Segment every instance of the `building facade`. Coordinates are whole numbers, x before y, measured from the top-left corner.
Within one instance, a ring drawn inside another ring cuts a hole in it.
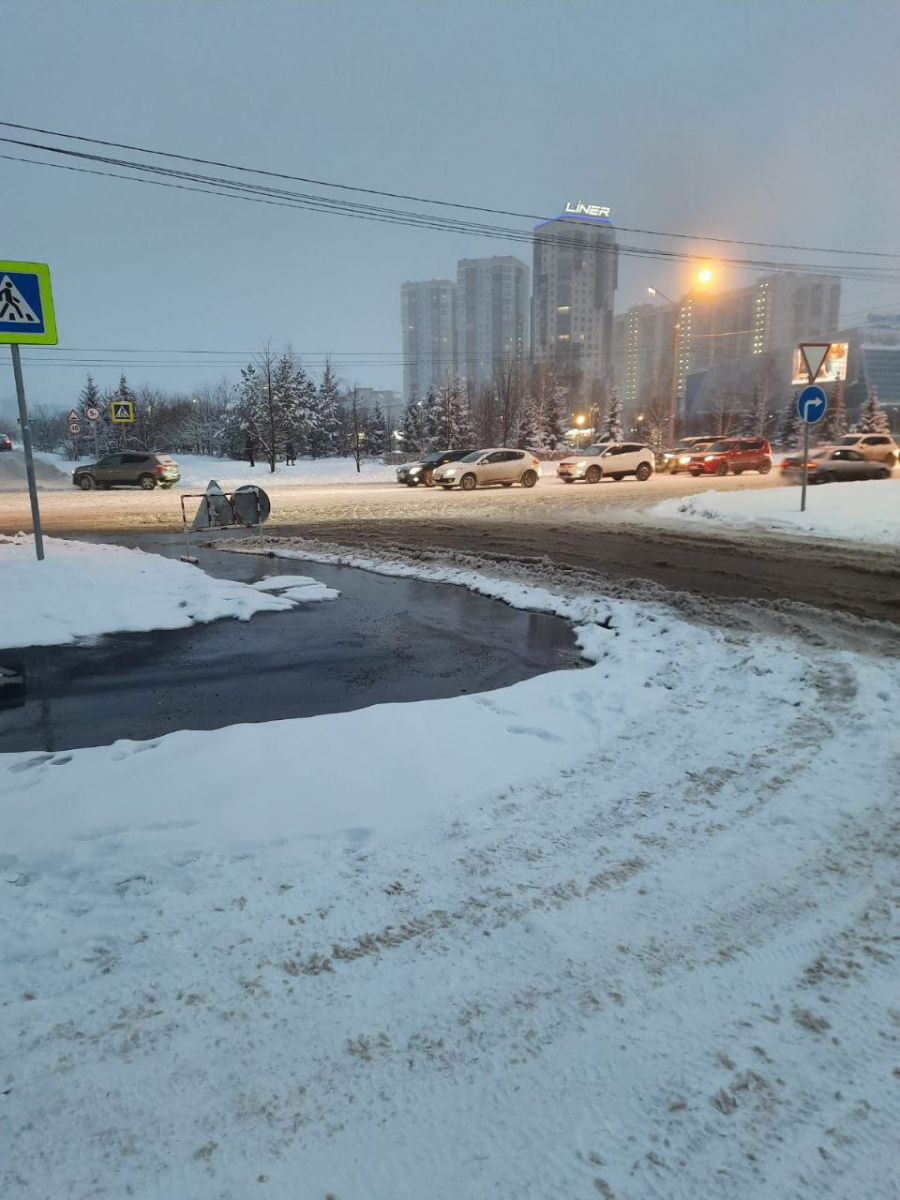
[[[455,301],[456,373],[466,384],[470,398],[474,398],[483,386],[492,382],[497,364],[502,367],[512,363],[524,367],[528,356],[530,302],[528,265],[513,256],[495,256],[481,259],[463,259],[458,262]]]
[[[689,378],[716,368],[719,379],[747,378],[747,370],[736,371],[725,366],[753,358],[781,364],[784,350],[804,340],[830,340],[839,327],[840,280],[835,277],[784,272],[766,276],[747,287],[723,292],[693,293],[676,304],[634,306],[615,320],[614,357],[617,379],[627,408],[647,407],[671,395],[673,366],[677,374],[678,411],[683,409]]]
[[[613,382],[613,307],[618,274],[618,249],[615,229],[607,215],[586,215],[607,210],[579,203],[567,205],[566,212],[534,229],[532,310],[531,317],[531,355],[534,366],[551,366],[562,386],[568,388],[573,400],[589,401],[596,385]]]
[[[419,282],[404,282],[401,286],[401,316],[404,371],[404,401],[414,395],[423,397],[431,387],[438,388],[455,369],[454,304],[455,284],[450,280],[437,279]]]

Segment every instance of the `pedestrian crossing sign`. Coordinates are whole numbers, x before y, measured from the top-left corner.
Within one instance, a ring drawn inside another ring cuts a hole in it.
[[[113,400],[110,405],[112,423],[119,424],[134,423],[134,404],[130,401]]]
[[[0,260],[0,344],[33,344],[56,345],[58,341],[52,295],[49,268],[46,264]]]

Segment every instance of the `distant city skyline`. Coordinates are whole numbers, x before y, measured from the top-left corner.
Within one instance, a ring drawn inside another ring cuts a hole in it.
[[[24,353],[27,388],[35,403],[72,404],[90,368],[99,386],[111,390],[123,369],[131,382],[186,392],[229,377],[266,341],[292,345],[316,374],[329,353],[345,383],[401,390],[403,357],[396,324],[400,282],[451,276],[457,260],[512,255],[529,261],[528,235],[535,221],[506,213],[552,217],[570,203],[609,209],[623,247],[615,311],[625,312],[654,285],[676,298],[686,290],[695,263],[643,256],[689,250],[721,262],[714,287],[725,290],[752,285],[760,272],[725,260],[801,261],[842,271],[843,326],[870,311],[900,310],[898,262],[717,242],[712,238],[896,252],[900,165],[885,149],[883,115],[900,106],[896,53],[898,17],[894,3],[872,0],[849,11],[837,2],[730,5],[711,0],[621,6],[588,2],[419,6],[395,0],[368,7],[342,0],[323,5],[93,4],[73,6],[36,0],[2,15],[5,43],[17,49],[5,65],[6,121],[303,177],[299,180],[238,176],[222,168],[149,157],[144,162],[328,198],[326,202],[199,194],[156,175],[136,184],[126,168],[51,154],[41,145],[135,159],[138,153],[1,128],[0,135],[37,144],[29,147],[0,143],[0,162],[3,256],[51,264],[61,348]],[[349,200],[428,216],[411,224],[338,215],[333,205]],[[840,89],[812,87],[804,63],[840,68]],[[453,67],[453,86],[435,87],[435,46]],[[449,216],[499,230],[444,231],[434,222]],[[405,194],[496,210],[490,213],[397,198]],[[13,397],[12,370],[0,364],[0,401]],[[863,263],[885,268],[864,281],[849,269]],[[379,197],[328,186],[315,180],[377,189]],[[699,241],[651,235],[640,229],[704,235]]]

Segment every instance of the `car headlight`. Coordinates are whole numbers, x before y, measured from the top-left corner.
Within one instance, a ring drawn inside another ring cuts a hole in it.
[[[421,473],[421,467],[416,467],[409,469],[408,474],[413,475]]]
[[[687,465],[690,461],[690,455],[683,455],[678,458],[679,465]]]
[[[704,461],[708,462],[710,461],[714,461],[715,457],[717,456],[711,454],[709,455],[704,456]]]
[[[446,468],[442,470],[441,474],[444,476],[453,476],[456,472],[456,467],[452,468]]]

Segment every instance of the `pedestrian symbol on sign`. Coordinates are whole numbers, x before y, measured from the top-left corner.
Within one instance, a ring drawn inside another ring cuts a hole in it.
[[[10,323],[18,322],[29,323],[39,323],[36,315],[8,274],[0,278],[0,321]]]
[[[113,401],[111,404],[111,416],[112,422],[117,424],[134,422],[134,409],[133,402],[129,401]]]

